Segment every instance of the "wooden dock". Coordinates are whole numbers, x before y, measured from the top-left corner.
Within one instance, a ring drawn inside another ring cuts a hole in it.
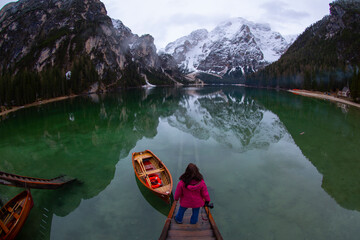
[[[185,213],[182,224],[177,224],[174,219],[174,217],[177,212],[179,204],[175,201],[172,206],[168,216],[165,222],[165,224],[159,240],[166,240],[164,239],[173,240],[179,239],[190,240],[221,240],[223,239],[208,208],[207,207],[200,209],[198,224],[190,224],[190,218],[192,213],[192,209],[188,209]]]

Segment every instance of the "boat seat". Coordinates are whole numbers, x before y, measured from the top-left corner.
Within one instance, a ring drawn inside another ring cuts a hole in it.
[[[20,217],[21,216],[17,213],[15,212],[12,214],[15,219],[19,219]]]
[[[147,170],[145,175],[145,173],[143,173],[139,175],[140,177],[146,175],[146,174],[148,175],[161,172],[166,170],[164,169],[166,168],[159,168],[161,169],[150,170],[152,171],[148,171]]]
[[[141,155],[142,159],[149,159],[153,157],[152,155],[148,153],[145,153]]]
[[[8,212],[12,212],[16,213],[15,212],[19,207],[23,207],[23,206],[25,202],[25,200],[23,200],[21,201],[16,203],[13,207],[14,208],[10,207],[7,208]]]
[[[148,160],[152,158],[152,155],[148,153],[144,153],[144,154],[139,155],[134,158],[135,160],[139,160],[137,159],[142,160]]]

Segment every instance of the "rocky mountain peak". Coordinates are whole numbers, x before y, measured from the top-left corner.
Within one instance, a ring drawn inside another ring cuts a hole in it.
[[[112,55],[106,46],[115,45],[117,57],[113,56],[104,64],[100,60],[95,63],[98,71],[101,76],[104,71],[105,65],[112,65],[111,61],[115,60],[122,67],[125,60],[121,58],[122,52],[110,19],[107,14],[104,4],[98,0],[58,0],[54,1],[48,0],[23,0],[12,4],[3,9],[0,19],[0,32],[3,37],[0,41],[0,50],[2,54],[5,68],[15,68],[15,72],[23,65],[27,65],[31,70],[31,65],[37,71],[41,71],[47,66],[52,66],[60,64],[64,67],[70,66],[70,61],[71,55],[82,52],[90,55],[90,58],[95,59],[95,55],[99,54]]]
[[[153,68],[158,68],[160,67],[159,58],[157,54],[157,50],[155,45],[154,43],[154,39],[151,35],[147,34],[137,38],[131,46],[131,52],[135,60],[146,66]]]
[[[190,33],[190,35],[191,39],[195,40],[200,41],[206,38],[208,34],[208,31],[205,29],[198,29],[200,30],[196,30]]]
[[[201,41],[207,38],[208,36],[208,31],[205,29],[200,29],[192,32],[187,36],[180,38],[173,42],[168,44],[165,48],[165,52],[169,53],[172,52],[177,52],[182,51],[181,46],[179,49],[179,46],[184,45],[184,47],[190,47],[195,46]]]
[[[196,30],[187,36],[180,38],[166,46],[165,52],[172,55],[184,72],[201,71],[218,74],[222,76],[232,71],[240,71],[243,75],[247,70],[256,71],[261,68],[278,59],[286,50],[290,43],[279,33],[272,31],[269,24],[261,24],[252,22],[242,18],[234,18],[222,22],[209,32],[205,29]]]
[[[0,79],[5,72],[7,77],[14,77],[19,73],[34,74],[35,77],[45,76],[47,71],[63,81],[68,71],[77,71],[72,76],[79,84],[69,84],[71,91],[87,91],[96,81],[100,80],[102,84],[107,84],[101,89],[120,87],[145,85],[144,74],[153,74],[153,79],[162,77],[161,81],[157,81],[158,84],[168,83],[172,84],[173,80],[162,72],[161,66],[168,66],[161,63],[162,58],[157,55],[153,37],[149,35],[139,36],[135,34],[119,20],[113,20],[108,16],[104,4],[99,0],[18,0],[20,1],[8,4],[0,11]],[[22,103],[30,100],[18,97]],[[40,93],[33,93],[32,99]],[[166,61],[170,63],[172,59],[166,58]],[[66,89],[60,93],[70,92]],[[26,91],[25,87],[20,91]]]

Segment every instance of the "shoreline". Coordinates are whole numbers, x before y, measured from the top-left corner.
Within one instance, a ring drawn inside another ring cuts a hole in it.
[[[20,109],[36,106],[53,102],[60,101],[71,98],[77,97],[79,95],[70,95],[68,96],[64,96],[48,99],[35,102],[21,106],[17,106],[7,110],[3,111],[0,112],[0,116],[3,116],[8,114],[12,112],[14,112]]]
[[[333,102],[336,102],[345,104],[359,108],[360,108],[360,104],[347,100],[333,96],[334,95],[325,95],[324,93],[311,91],[305,90],[287,90],[288,92],[299,95],[307,97],[329,100]]]
[[[334,95],[325,95],[324,93],[320,92],[311,91],[305,90],[286,90],[289,92],[298,95],[315,98],[329,100],[333,102],[337,102],[345,104],[356,107],[360,109],[360,104],[347,100],[333,96]],[[0,112],[0,116],[3,116],[16,111],[20,109],[36,106],[53,102],[60,101],[67,99],[72,98],[79,96],[80,95],[70,95],[68,96],[63,96],[39,101],[21,106],[17,106],[7,110],[3,111]],[[241,86],[246,87],[245,85],[240,84]]]

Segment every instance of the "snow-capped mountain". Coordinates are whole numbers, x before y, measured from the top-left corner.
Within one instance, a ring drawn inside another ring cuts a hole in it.
[[[235,18],[221,23],[210,32],[205,29],[197,30],[188,35],[168,44],[164,50],[167,53],[172,55],[178,64],[185,72],[200,71],[215,73],[222,76],[233,71],[241,71],[242,74],[255,71],[277,60],[287,49],[294,39],[294,37],[284,38],[280,33],[272,31],[268,24],[260,24],[252,22],[242,18]]]

